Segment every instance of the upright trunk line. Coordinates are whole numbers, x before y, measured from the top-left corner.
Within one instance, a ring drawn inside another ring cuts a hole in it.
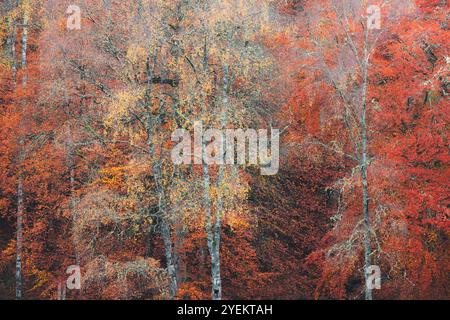
[[[213,237],[211,245],[211,252],[210,250],[211,258],[213,300],[222,300],[221,272],[220,257],[221,230],[223,213],[223,198],[221,190],[222,189],[225,176],[225,164],[221,164],[219,167],[219,173],[217,182],[217,186],[219,190],[218,197],[214,219],[215,219],[214,226],[212,232]],[[223,141],[225,140],[224,133],[228,119],[228,114],[227,116],[229,99],[228,95],[229,87],[229,67],[226,65],[223,69],[223,82],[222,101],[221,122]],[[221,151],[225,154],[225,149]],[[226,159],[224,155],[222,159]]]
[[[365,229],[364,236],[364,263],[365,285],[365,300],[372,300],[372,290],[368,285],[369,276],[368,271],[371,264],[371,255],[370,234],[371,224],[370,226],[369,205],[368,183],[367,164],[367,128],[366,115],[367,109],[368,63],[368,42],[369,28],[366,26],[364,38],[364,49],[363,72],[362,104],[361,125],[361,145],[362,149],[361,166],[362,183],[363,207],[364,225]]]
[[[210,254],[211,264],[212,294],[212,300],[221,300],[220,260],[220,220],[217,215],[219,211],[219,203],[216,209],[214,228],[213,225],[212,200],[210,194],[210,187],[211,183],[208,164],[204,160],[206,156],[206,142],[202,136],[202,161],[203,173],[204,195],[204,206],[206,219],[205,224],[207,239],[207,246]],[[203,69],[206,74],[208,71],[208,59],[207,42],[205,37],[203,57]],[[205,103],[204,112],[207,112],[206,108],[207,102],[206,100]],[[220,171],[223,171],[223,166],[221,166]],[[217,237],[217,229],[219,229],[219,233]]]
[[[22,84],[25,88],[27,84],[27,75],[25,71],[25,70],[27,66],[27,56],[28,36],[28,21],[29,19],[27,9],[25,9],[23,21],[22,45],[22,57],[21,66],[24,71],[24,73],[22,79]]]
[[[17,192],[17,220],[16,249],[16,271],[15,275],[16,289],[16,300],[22,300],[22,258],[23,236],[24,199],[22,163],[25,157],[23,147],[23,140],[20,139],[19,145],[20,151],[19,162],[19,174]],[[22,44],[22,55],[21,66],[24,71],[22,80],[22,84],[25,88],[27,84],[27,76],[25,71],[27,63],[28,26],[28,11],[25,9],[23,21]]]
[[[162,164],[160,159],[158,159],[153,166],[154,181],[159,198],[159,203],[158,207],[161,226],[161,232],[163,239],[166,259],[167,271],[170,283],[170,298],[175,299],[178,290],[177,273],[177,269],[174,262],[176,261],[171,238],[170,224],[166,215],[167,213],[166,200],[163,186],[161,181],[162,177]],[[158,54],[158,50],[156,50],[151,64],[150,57],[149,55],[146,63],[147,79],[146,98],[149,99],[152,88],[152,83],[153,75],[156,65]],[[150,114],[147,120],[147,130],[148,138],[147,142],[149,155],[155,154],[155,144],[153,140],[156,136],[156,127]]]
[[[18,179],[17,196],[17,222],[16,245],[16,271],[15,275],[16,289],[16,300],[22,300],[22,257],[23,235],[23,219],[24,211],[23,188],[23,177],[21,172]]]
[[[171,237],[170,226],[166,216],[167,211],[163,186],[161,182],[161,163],[159,162],[153,166],[156,187],[159,197],[159,212],[161,227],[161,231],[165,248],[166,261],[167,265],[167,269],[170,282],[170,295],[171,299],[175,299],[178,289],[176,267],[174,263],[174,259],[173,248]]]

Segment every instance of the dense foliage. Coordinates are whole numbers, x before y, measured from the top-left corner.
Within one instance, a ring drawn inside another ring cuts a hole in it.
[[[81,30],[68,30],[66,9],[74,3],[68,0],[4,0],[0,6],[0,299],[259,299],[365,299],[436,299],[450,299],[449,209],[450,179],[448,134],[450,111],[449,5],[446,0],[371,1],[309,0],[86,0],[81,3]],[[197,121],[210,128],[279,128],[281,132],[280,169],[276,176],[262,176],[256,166],[175,165],[171,160],[172,133],[180,127],[192,132]],[[381,266],[383,289],[366,292],[364,271],[368,264]],[[69,265],[81,266],[82,290],[64,290]],[[373,3],[381,8],[381,30],[367,28],[367,7]]]

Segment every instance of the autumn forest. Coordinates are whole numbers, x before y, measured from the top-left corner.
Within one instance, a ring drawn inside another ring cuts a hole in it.
[[[13,300],[315,300],[373,300],[450,299],[450,169],[449,165],[450,89],[450,6],[446,0],[0,0],[0,299]]]

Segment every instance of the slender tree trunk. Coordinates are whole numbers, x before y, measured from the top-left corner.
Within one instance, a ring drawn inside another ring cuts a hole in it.
[[[76,204],[75,197],[75,175],[74,152],[74,145],[72,135],[72,131],[70,123],[67,128],[67,166],[69,171],[70,193],[69,209],[72,217],[72,223],[74,228],[76,222],[76,218],[74,210]],[[70,101],[67,92],[67,87],[64,90],[64,95],[65,109],[67,114],[70,114]],[[75,257],[76,264],[79,266],[81,262],[80,259],[80,255],[77,249],[77,246],[74,239],[71,241],[73,242]],[[64,70],[63,75],[66,80],[66,74]]]
[[[175,299],[178,290],[177,273],[177,269],[175,263],[176,258],[173,252],[171,237],[170,228],[169,224],[166,218],[161,218],[161,224],[163,239],[165,247],[166,257],[168,272],[170,283],[170,298]]]
[[[25,88],[27,84],[27,75],[25,71],[25,70],[27,66],[27,57],[28,37],[28,22],[29,18],[28,13],[25,9],[23,21],[22,43],[22,53],[21,68],[23,69],[24,73],[22,79],[22,84]]]
[[[174,233],[176,238],[174,242],[174,263],[176,267],[176,272],[177,282],[178,286],[186,280],[186,265],[184,260],[185,256],[182,251],[185,232],[184,228],[183,221],[175,223],[175,229]]]
[[[209,168],[207,163],[203,161],[203,177],[204,189],[205,215],[206,219],[205,223],[207,239],[207,245],[211,256],[211,260],[212,266],[211,264],[212,276],[212,298],[215,299],[214,290],[215,290],[214,281],[214,263],[216,260],[213,256],[214,252],[215,252],[213,244],[214,240],[212,225],[212,203],[210,195],[210,181]],[[205,141],[203,139],[202,152],[203,156],[203,160],[204,160],[206,145]]]
[[[16,271],[15,275],[16,287],[16,299],[21,301],[22,297],[22,257],[23,235],[23,225],[24,205],[23,182],[23,177],[21,172],[18,179],[17,196],[17,222],[16,245]]]
[[[223,202],[222,198],[219,198],[216,208],[214,226],[213,222],[212,203],[210,195],[210,178],[208,165],[205,162],[203,163],[204,189],[205,213],[206,217],[206,224],[207,244],[210,255],[211,263],[212,289],[212,300],[221,300],[222,294],[220,267],[220,255],[221,225]],[[220,165],[218,184],[220,188],[223,181],[224,171],[224,166]],[[205,143],[203,143],[203,154],[205,151]]]
[[[69,123],[67,130],[67,164],[69,172],[70,191],[70,195],[69,208],[72,219],[72,230],[74,230],[77,219],[77,216],[75,210],[76,201],[75,198],[75,177],[74,144],[72,136],[72,129]],[[78,250],[76,241],[72,231],[72,243],[75,256],[75,261],[76,265],[81,266],[81,258],[80,253]],[[68,114],[70,114],[70,101],[67,92],[67,87],[64,90],[64,96],[66,112]],[[62,282],[63,287],[64,285],[63,291],[62,300],[65,300],[66,292],[66,283]],[[82,293],[82,288],[77,292],[80,297]],[[64,79],[66,79],[66,75],[64,70]]]
[[[213,240],[211,246],[212,250],[210,251],[211,257],[212,284],[213,293],[213,300],[222,300],[222,294],[221,277],[220,254],[221,232],[223,210],[223,197],[219,195],[216,208],[215,216],[215,220],[213,232]],[[217,183],[220,191],[224,180],[224,172],[225,170],[224,165],[221,165],[219,169],[219,175]]]
[[[16,249],[16,272],[15,276],[16,284],[16,299],[21,301],[22,297],[22,258],[23,236],[24,201],[23,178],[23,174],[21,166],[25,158],[22,139],[20,139],[19,145],[20,151],[19,162],[19,174],[17,192],[17,220]],[[25,71],[27,64],[28,27],[28,14],[25,9],[23,21],[22,44],[22,53],[21,66],[24,71],[22,81],[22,85],[26,88],[27,82],[27,76]]]
[[[161,181],[162,175],[161,164],[159,160],[153,167],[154,172],[154,176],[156,187],[157,192],[159,196],[159,214],[160,220],[161,232],[163,239],[165,250],[167,269],[170,282],[170,295],[171,299],[175,298],[178,290],[177,275],[175,262],[176,258],[173,248],[171,237],[170,226],[167,216],[167,208],[166,204],[165,193]]]
[[[161,232],[163,239],[165,250],[167,269],[168,274],[170,283],[170,298],[173,299],[175,298],[178,290],[177,273],[176,261],[177,261],[176,253],[174,252],[173,247],[171,236],[171,232],[170,223],[167,216],[167,212],[166,197],[163,184],[162,183],[162,164],[160,160],[156,160],[153,169],[154,179],[159,200],[158,206],[159,212]],[[154,148],[153,144],[149,144],[149,151],[154,154]]]
[[[17,185],[17,200],[16,231],[16,268],[15,275],[16,299],[20,300],[22,297],[22,252],[23,230],[23,216],[24,210],[23,187],[23,178],[20,167],[23,160],[22,147],[22,140],[19,140],[19,175]],[[7,46],[12,65],[12,85],[15,90],[17,83],[17,68],[16,45],[17,30],[15,17],[10,22],[10,34],[7,40]],[[14,10],[15,5],[13,1],[11,1],[11,10]]]
[[[17,33],[17,28],[14,20],[13,25],[13,34],[11,46],[12,66],[12,77],[14,85],[14,87],[16,86],[17,78],[17,66],[16,49],[15,45]]]
[[[72,217],[72,222],[73,226],[75,226],[76,220],[76,216],[74,212],[75,204],[76,204],[75,199],[75,171],[74,166],[73,147],[73,143],[71,137],[69,137],[68,145],[69,149],[68,155],[67,156],[68,164],[70,179],[70,188],[71,192],[70,199],[70,203],[69,207]],[[75,259],[77,265],[79,266],[81,263],[81,258],[77,248],[77,246],[75,242],[73,243],[74,247]],[[70,134],[70,130],[69,128],[69,132]]]
[[[162,183],[162,163],[160,159],[155,161],[153,168],[153,172],[156,189],[159,199],[158,209],[159,209],[160,224],[165,250],[167,270],[170,283],[170,298],[175,299],[178,290],[177,273],[176,260],[177,262],[176,253],[173,249],[173,244],[172,244],[170,223],[167,217],[167,209],[165,192]],[[148,138],[147,142],[149,155],[154,155],[156,158],[155,151],[155,145],[154,140],[156,136],[156,125],[151,115],[149,115],[147,122],[147,130]],[[150,61],[150,55],[147,61],[147,79],[148,79],[146,91],[146,96],[148,100],[152,89],[152,84],[153,74],[156,66],[158,51],[156,50],[153,56],[153,61]]]
[[[217,185],[219,192],[214,219],[214,226],[212,220],[212,214],[210,209],[207,209],[207,234],[208,248],[210,252],[211,260],[212,286],[212,300],[222,300],[222,295],[220,254],[221,234],[223,211],[223,198],[220,190],[222,190],[225,176],[225,164],[221,164],[219,167],[219,172],[217,181]],[[227,66],[223,68],[223,79],[222,102],[221,123],[222,133],[226,127],[229,98],[228,96],[229,86],[229,68]],[[204,164],[204,170],[205,190],[209,185],[209,177],[206,170],[208,165]],[[208,204],[208,199],[205,194],[206,204]],[[223,154],[226,150],[222,150]],[[225,159],[224,154],[222,159]],[[205,145],[203,149],[205,151]]]
[[[220,269],[220,243],[221,221],[221,214],[223,205],[218,203],[216,207],[215,221],[213,226],[213,221],[212,202],[210,194],[210,187],[211,183],[208,164],[204,161],[206,154],[206,141],[202,138],[202,153],[203,173],[204,195],[204,205],[206,221],[205,222],[205,226],[207,238],[207,244],[210,255],[211,263],[212,289],[212,300],[220,300],[222,296]],[[203,62],[203,69],[206,74],[208,71],[208,56],[206,38],[205,40]],[[228,85],[228,69],[227,73],[224,77],[224,87]],[[223,177],[224,166],[222,164],[220,168],[219,176]],[[220,184],[223,179],[219,178],[218,183]],[[206,100],[205,105],[206,107],[207,101]]]
[[[368,145],[367,136],[367,119],[366,121],[367,106],[368,70],[368,38],[369,30],[367,26],[366,26],[364,38],[364,50],[363,71],[362,105],[361,122],[361,164],[362,186],[362,196],[363,206],[364,226],[365,230],[364,235],[364,262],[365,284],[365,300],[372,300],[372,289],[369,288],[368,283],[368,269],[371,264],[371,253],[370,236],[371,228],[369,212],[369,202],[368,179],[367,169],[368,163],[367,154],[368,150],[367,145]]]

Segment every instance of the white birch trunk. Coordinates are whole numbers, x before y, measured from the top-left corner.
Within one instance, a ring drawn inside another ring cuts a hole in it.
[[[372,290],[368,286],[368,269],[371,264],[371,256],[370,233],[371,229],[369,211],[369,200],[368,181],[367,168],[368,164],[367,153],[368,152],[367,147],[368,142],[367,139],[367,119],[366,121],[367,106],[368,70],[369,63],[368,58],[368,41],[369,29],[366,25],[364,37],[364,48],[363,69],[362,107],[361,118],[361,164],[362,186],[363,215],[364,219],[364,262],[365,284],[365,300],[372,300]]]
[[[17,223],[16,246],[16,271],[15,275],[16,289],[16,299],[21,301],[22,297],[22,258],[23,236],[24,201],[23,180],[23,175],[21,166],[24,160],[23,142],[21,140],[19,144],[20,151],[19,162],[19,174],[17,192]],[[28,34],[28,14],[25,10],[23,21],[22,44],[22,54],[21,65],[22,69],[25,69],[27,64],[27,56]],[[27,84],[27,77],[25,71],[22,80],[22,84],[25,88]]]
[[[16,300],[22,300],[22,257],[23,235],[23,224],[24,206],[23,183],[23,177],[21,172],[18,179],[17,196],[17,217],[16,248],[16,271],[15,275],[16,289]]]
[[[214,216],[214,226],[212,220],[212,215],[210,205],[206,212],[207,216],[207,236],[208,248],[210,252],[211,260],[212,288],[212,300],[222,300],[222,294],[220,256],[221,230],[222,225],[223,207],[223,198],[220,190],[222,189],[225,175],[225,166],[223,163],[219,168],[219,173],[217,182],[217,186],[219,190],[219,195]],[[223,131],[226,127],[229,98],[228,96],[229,86],[229,69],[227,65],[223,70],[222,104],[221,119],[221,125]],[[204,164],[205,197],[207,201],[206,192],[207,190],[209,198],[209,177],[206,164]]]
[[[27,57],[28,37],[28,24],[29,18],[28,13],[25,9],[23,21],[22,43],[22,52],[21,63],[21,67],[24,71],[24,73],[22,79],[22,84],[25,88],[27,84],[27,75],[25,71],[25,70],[27,66]]]

